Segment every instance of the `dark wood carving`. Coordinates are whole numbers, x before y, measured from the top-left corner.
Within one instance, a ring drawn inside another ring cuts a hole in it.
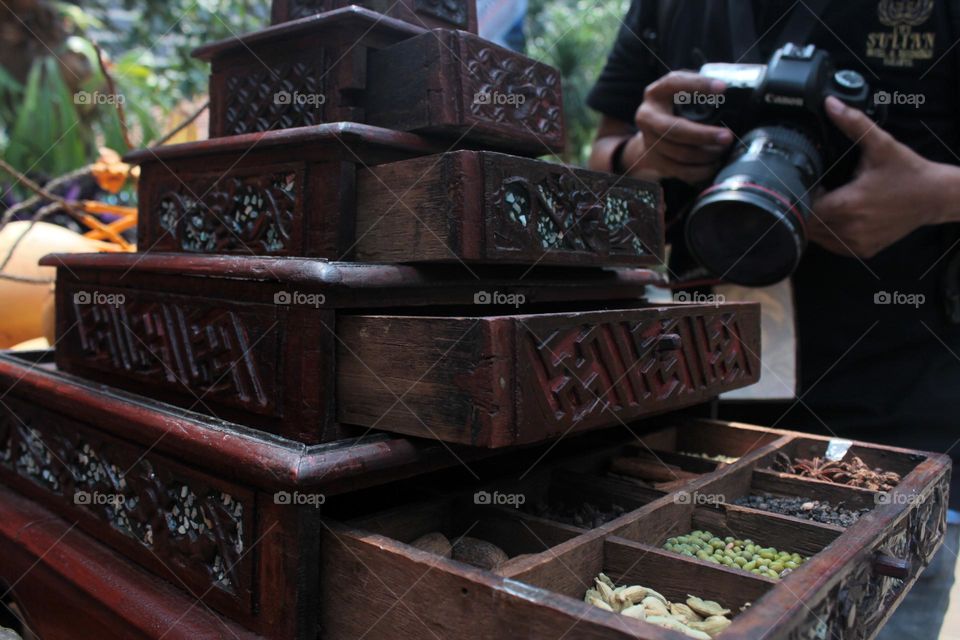
[[[464,32],[448,30],[436,30],[370,53],[365,107],[368,123],[391,128],[439,136],[462,145],[482,145],[487,148],[537,156],[563,149],[564,131],[560,74],[553,68]]]
[[[410,134],[399,134],[361,125],[333,124],[288,131],[224,138],[211,142],[192,143],[141,152],[130,159],[142,163],[139,193],[138,239],[141,251],[183,251],[197,253],[232,253],[242,255],[288,255],[340,259],[354,243],[353,180],[357,166],[407,158],[428,153],[433,149],[427,141]]]
[[[291,22],[201,47],[193,54],[212,63],[210,82],[210,137],[216,137],[307,126],[328,122],[366,122],[359,97],[367,85],[366,64],[368,53],[424,32],[423,28],[354,6],[346,6],[309,19]]]
[[[340,7],[355,4],[409,23],[430,28],[438,27],[459,29],[473,33],[477,33],[476,8],[474,0],[359,0],[353,3],[346,0],[274,0],[272,6],[272,23],[277,23],[311,16]]]
[[[130,556],[165,575],[168,568],[200,593],[214,589],[230,598],[219,598],[245,610],[250,606],[252,559],[246,552],[254,521],[253,505],[249,492],[225,488],[168,462],[86,428],[77,423],[10,398],[0,409],[0,466],[5,474],[13,473],[49,494],[57,510],[71,516],[78,509],[135,544],[121,545]],[[106,528],[84,524],[96,536]],[[139,547],[142,553],[129,553]]]
[[[77,288],[65,295],[71,296],[69,323],[75,323],[78,350],[87,367],[113,372],[146,383],[196,394],[197,404],[202,406],[205,398],[212,402],[233,405],[255,413],[270,413],[275,407],[276,383],[271,374],[274,366],[272,359],[279,341],[276,309],[263,306],[255,308],[233,305],[217,308],[191,299],[163,302],[152,300],[131,290],[109,289],[98,291]]]
[[[229,99],[225,101],[222,126],[216,135],[232,135],[286,128],[314,125],[324,122],[324,105],[326,101],[324,52],[320,50],[310,61],[280,62],[269,67],[231,69],[224,72],[222,82]]]
[[[163,234],[170,236],[170,242],[165,242],[162,234],[158,241],[159,246],[173,244],[179,250],[202,253],[240,252],[258,254],[284,254],[289,252],[292,229],[297,209],[297,201],[301,198],[303,170],[268,174],[241,176],[207,175],[192,181],[192,188],[179,180],[167,190],[157,192],[156,217]]]
[[[717,309],[698,306],[537,315],[497,311],[493,317],[440,318],[350,316],[339,320],[340,348],[338,352],[338,413],[340,421],[477,446],[496,447],[554,437],[574,430],[609,426],[645,415],[695,404],[724,391],[749,384],[759,377],[759,317],[753,305]],[[477,304],[509,304],[512,300],[500,292],[479,291]]]
[[[663,222],[660,189],[656,185],[622,177],[572,168],[557,164],[487,152],[460,151],[362,169],[357,176],[357,259],[373,261],[421,262],[475,262],[606,266],[660,264],[663,257]]]

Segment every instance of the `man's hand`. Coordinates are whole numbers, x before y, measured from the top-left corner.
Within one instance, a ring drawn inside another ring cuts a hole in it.
[[[826,102],[827,113],[836,126],[861,149],[861,158],[853,180],[848,184],[820,196],[813,204],[814,214],[807,227],[808,238],[830,251],[842,255],[870,258],[921,226],[943,222],[945,205],[943,196],[946,185],[943,181],[952,168],[926,160],[895,139],[859,110],[854,109],[831,97]]]
[[[719,94],[725,89],[724,83],[689,72],[671,72],[648,86],[642,103],[636,113],[635,120],[639,133],[629,141],[623,151],[621,165],[628,174],[646,178],[678,178],[693,185],[708,180],[719,170],[719,162],[733,140],[732,132],[724,128],[698,124],[674,115],[675,95],[681,92]]]

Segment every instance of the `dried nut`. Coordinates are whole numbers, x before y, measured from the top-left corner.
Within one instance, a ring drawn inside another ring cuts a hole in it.
[[[639,603],[650,594],[650,590],[642,586],[637,585],[633,586],[629,586],[615,594],[621,603],[629,603],[632,605]]]
[[[704,632],[693,629],[689,627],[680,621],[670,616],[648,616],[645,621],[664,628],[677,631],[683,633],[689,637],[699,640],[710,640],[710,636]]]
[[[605,573],[601,572],[597,577],[597,579],[603,582],[612,589],[616,588],[615,584]]]
[[[469,537],[462,537],[453,544],[452,555],[453,559],[487,570],[495,570],[508,561],[509,557],[501,548],[489,542]]]
[[[698,622],[704,619],[686,604],[680,603],[670,603],[670,614],[688,624],[691,622]]]
[[[687,623],[691,628],[705,632],[712,637],[717,635],[731,625],[732,621],[721,615],[707,617],[705,621]]]
[[[452,551],[452,545],[444,534],[437,532],[431,532],[420,537],[409,544],[414,547],[420,550],[436,554],[447,558],[451,557]]]
[[[714,601],[705,601],[698,597],[694,596],[688,594],[686,604],[699,614],[705,616],[723,616],[729,614],[730,610],[723,607],[718,603]]]
[[[670,612],[667,606],[660,600],[652,596],[648,596],[643,599],[641,603],[645,610],[646,616],[670,616]]]
[[[617,608],[618,610],[620,604],[617,599],[613,588],[599,578],[595,579],[595,584],[598,591],[603,600],[613,608]]]
[[[631,605],[621,610],[620,613],[629,617],[637,618],[642,620],[646,618],[646,613],[645,608],[641,605]]]
[[[585,600],[588,604],[606,611],[614,612],[614,609],[601,598],[597,595],[592,594],[588,594]]]

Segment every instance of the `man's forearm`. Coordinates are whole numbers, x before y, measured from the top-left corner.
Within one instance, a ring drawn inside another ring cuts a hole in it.
[[[931,171],[933,175],[933,184],[937,185],[935,197],[935,203],[932,219],[933,224],[960,222],[960,166],[938,163],[931,163]],[[904,179],[911,179],[908,175]]]

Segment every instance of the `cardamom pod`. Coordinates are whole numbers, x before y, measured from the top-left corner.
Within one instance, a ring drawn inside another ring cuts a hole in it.
[[[699,614],[707,617],[719,615],[723,616],[729,614],[730,610],[723,607],[718,603],[714,601],[704,600],[698,597],[688,594],[686,604]]]

